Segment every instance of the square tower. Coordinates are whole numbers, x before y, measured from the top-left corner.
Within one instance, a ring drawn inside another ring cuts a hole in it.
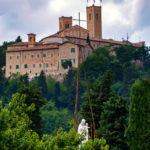
[[[102,12],[101,8],[102,10],[101,6],[97,6],[91,5],[93,6],[87,7],[87,28],[89,32],[90,37],[93,38],[100,38],[101,40],[102,36]]]
[[[61,31],[68,28],[72,27],[72,17],[65,17],[63,16],[59,18],[59,30]]]
[[[36,34],[32,33],[31,33],[29,34],[28,35],[28,47],[34,47],[36,42]]]

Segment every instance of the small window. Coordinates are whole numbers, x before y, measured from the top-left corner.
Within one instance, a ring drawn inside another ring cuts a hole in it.
[[[98,21],[98,14],[96,14],[96,18]]]
[[[30,37],[29,41],[30,39],[30,43],[32,41],[32,37]]]
[[[59,61],[58,63],[58,70],[59,68]]]
[[[53,53],[51,53],[51,57],[53,57]]]
[[[37,54],[37,58],[41,57],[39,56],[41,55]]]
[[[71,61],[74,65],[75,63],[75,59],[71,59]]]
[[[35,64],[33,64],[33,68],[35,68]]]
[[[75,53],[75,48],[71,48],[71,53]]]
[[[69,24],[65,24],[65,28],[69,28]]]
[[[31,55],[32,60],[34,57],[34,55]]]
[[[89,20],[91,20],[91,14],[89,14]]]
[[[11,61],[12,57],[12,56],[9,57]]]
[[[12,65],[10,65],[9,67],[10,71],[12,69]]]
[[[19,56],[17,56],[17,59],[19,59]]]
[[[16,65],[16,69],[19,69],[19,65]]]
[[[24,56],[25,60],[27,57],[25,54]]]
[[[25,63],[24,68],[28,68],[28,65],[26,64]]]
[[[42,66],[42,64],[39,64],[39,68],[43,67]]]
[[[46,54],[43,54],[43,57],[46,57]]]
[[[46,63],[46,68],[48,68],[48,63]]]
[[[58,55],[59,57],[59,52]]]

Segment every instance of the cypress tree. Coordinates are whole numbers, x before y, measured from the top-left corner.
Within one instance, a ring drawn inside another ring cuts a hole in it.
[[[103,108],[100,119],[99,124],[100,122],[100,128],[98,129],[98,133],[99,137],[104,137],[107,141],[107,143],[109,143],[111,150],[128,150],[127,141],[127,140],[124,135],[127,127],[127,119],[128,115],[127,104],[127,100],[122,97],[111,96],[107,101],[103,103]]]
[[[150,150],[150,81],[143,81],[137,80],[133,86],[132,85],[131,92],[130,102],[129,113],[129,124],[127,132],[128,142],[130,149],[131,150]]]
[[[39,77],[38,78],[38,86],[42,88],[42,97],[47,97],[47,88],[46,77],[43,70],[42,70]]]

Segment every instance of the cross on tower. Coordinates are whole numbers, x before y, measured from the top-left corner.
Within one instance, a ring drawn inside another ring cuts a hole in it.
[[[81,25],[81,22],[86,22],[86,20],[81,20],[80,13],[80,11],[78,15],[80,17],[77,19],[73,19],[74,21],[78,21],[79,23],[79,39],[81,35],[80,29]]]

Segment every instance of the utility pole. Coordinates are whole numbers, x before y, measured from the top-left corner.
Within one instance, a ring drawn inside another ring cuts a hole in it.
[[[80,13],[79,11],[79,18],[77,19],[73,19],[74,21],[78,21],[79,23],[79,44],[78,59],[78,66],[77,79],[76,94],[75,108],[74,115],[74,128],[77,129],[77,116],[78,104],[78,100],[79,92],[78,94],[79,88],[79,68],[80,60],[81,46],[81,40],[80,42],[81,34],[80,27],[81,21],[87,21],[85,20],[81,20]]]

